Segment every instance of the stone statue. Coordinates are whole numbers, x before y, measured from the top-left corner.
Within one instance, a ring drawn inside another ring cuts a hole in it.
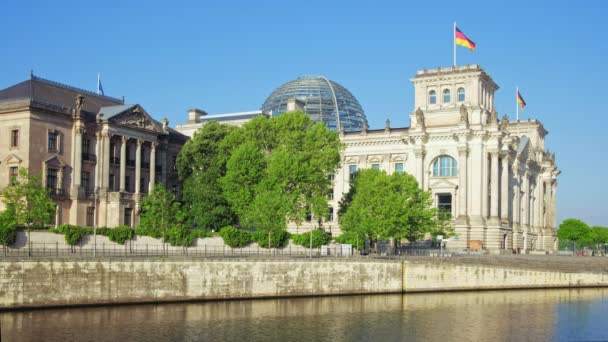
[[[415,113],[416,114],[416,118],[417,124],[421,129],[425,129],[424,113],[423,112],[420,108],[419,106]]]
[[[468,112],[464,104],[461,104],[460,109],[460,123],[465,124],[468,128],[469,123],[468,116]]]
[[[490,119],[489,117],[489,122],[490,124],[494,124],[498,122],[498,114],[495,108],[491,111]]]
[[[502,120],[500,124],[501,131],[502,130],[506,130],[508,126],[508,117],[505,113],[505,115],[503,115]]]
[[[341,134],[344,134],[345,130],[344,125],[342,124],[340,124],[339,131]]]
[[[390,121],[387,117],[385,124],[385,128],[386,130],[390,130]]]
[[[367,121],[365,121],[363,122],[362,131],[366,132],[368,130],[368,126]]]
[[[76,103],[75,114],[77,117],[80,116],[81,111],[84,104],[85,100],[84,96],[78,94],[76,98]]]
[[[167,118],[165,116],[162,121],[162,125],[163,131],[167,131],[169,122]]]

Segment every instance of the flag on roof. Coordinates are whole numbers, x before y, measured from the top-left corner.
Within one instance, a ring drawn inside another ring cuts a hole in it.
[[[97,94],[99,95],[103,95],[105,96],[102,85],[100,79],[100,75],[98,74],[97,90]]]
[[[455,30],[455,44],[468,48],[472,51],[474,51],[476,44],[471,40],[461,31],[456,27]]]
[[[526,103],[521,95],[519,91],[517,91],[517,103],[518,103],[522,110],[524,110]]]

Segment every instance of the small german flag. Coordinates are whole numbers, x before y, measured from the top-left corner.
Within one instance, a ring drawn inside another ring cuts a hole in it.
[[[523,111],[526,105],[526,104],[518,89],[517,94],[517,102]]]
[[[455,30],[455,44],[468,48],[472,51],[474,51],[476,44],[471,40],[461,31],[456,27]]]

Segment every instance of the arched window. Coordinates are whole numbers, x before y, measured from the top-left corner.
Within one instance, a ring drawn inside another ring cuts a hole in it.
[[[445,155],[437,157],[433,164],[433,176],[446,177],[453,177],[457,176],[457,162],[454,158]]]
[[[465,98],[465,91],[463,87],[459,88],[457,92],[458,96],[458,101],[460,102],[464,102]]]
[[[450,90],[448,89],[444,89],[443,92],[443,103],[450,103]]]
[[[432,89],[429,93],[429,103],[432,104],[436,104],[436,92],[433,90]]]

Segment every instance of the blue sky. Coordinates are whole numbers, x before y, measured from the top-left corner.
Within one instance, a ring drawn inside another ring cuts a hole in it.
[[[514,89],[517,84],[529,105],[520,117],[540,119],[549,133],[547,147],[556,152],[558,165],[562,171],[558,191],[558,219],[578,217],[593,225],[608,225],[608,207],[604,201],[608,189],[604,174],[608,167],[605,137],[608,122],[604,100],[607,89],[606,5],[599,1],[560,2],[511,0],[498,3],[491,1],[269,1],[97,1],[86,4],[81,1],[24,1],[6,0],[0,12],[0,30],[3,34],[0,58],[0,89],[25,80],[33,68],[35,75],[95,91],[97,72],[101,73],[105,94],[139,103],[158,119],[167,116],[172,126],[186,121],[186,109],[196,107],[214,113],[257,110],[274,88],[300,75],[322,74],[345,86],[358,98],[366,112],[371,127],[383,127],[387,116],[395,127],[408,125],[408,114],[413,108],[411,78],[417,69],[452,65],[452,26],[454,21],[478,45],[475,53],[459,47],[458,64],[478,63],[488,71],[501,88],[495,96],[499,114],[514,115]]]

